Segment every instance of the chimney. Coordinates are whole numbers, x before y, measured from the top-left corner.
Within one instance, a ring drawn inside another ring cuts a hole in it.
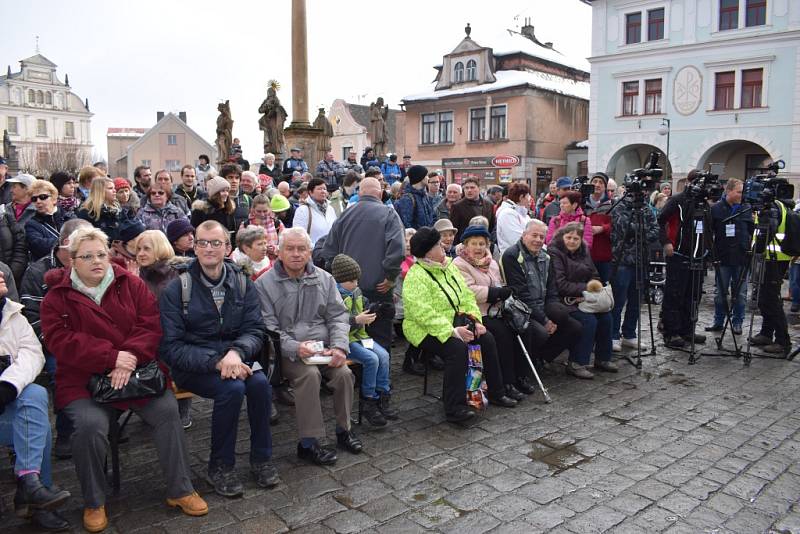
[[[187,119],[186,112],[184,111],[182,111],[178,113],[178,117],[185,123],[187,123]]]
[[[157,123],[164,118],[164,114],[165,115],[163,111],[157,111]]]
[[[69,86],[69,79],[68,74],[65,74],[65,84],[68,88]]]

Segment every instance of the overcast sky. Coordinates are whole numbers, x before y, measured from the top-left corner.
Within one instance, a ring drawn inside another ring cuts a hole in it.
[[[35,53],[35,35],[39,35],[40,53],[58,65],[60,80],[68,72],[72,89],[82,98],[89,98],[95,151],[105,157],[107,127],[152,127],[157,111],[187,111],[189,125],[213,144],[218,102],[230,99],[236,137],[241,138],[245,157],[252,162],[262,157],[257,108],[266,96],[266,81],[275,78],[282,84],[278,95],[291,118],[291,0],[237,0],[233,1],[187,0],[30,0],[22,1],[1,1],[3,65],[19,71],[18,61]],[[448,53],[463,39],[466,22],[471,23],[473,40],[484,46],[491,46],[490,35],[521,26],[525,17],[531,17],[538,39],[553,42],[556,49],[568,55],[586,57],[590,54],[591,8],[578,0],[472,0],[447,1],[419,0],[392,1],[382,0],[307,0],[310,121],[316,116],[318,106],[328,109],[335,98],[368,105],[379,95],[395,109],[403,96],[426,91],[444,54]]]

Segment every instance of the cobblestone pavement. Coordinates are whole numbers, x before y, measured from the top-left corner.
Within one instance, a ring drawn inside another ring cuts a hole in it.
[[[641,372],[621,361],[621,373],[583,382],[560,373],[544,376],[554,401],[545,405],[537,394],[515,409],[491,408],[473,428],[464,431],[445,423],[439,402],[421,395],[422,380],[399,371],[404,344],[394,347],[394,381],[401,420],[381,430],[359,429],[366,451],[357,457],[341,451],[337,465],[326,469],[299,463],[295,456],[296,436],[291,410],[281,405],[282,420],[274,428],[275,458],[283,483],[267,492],[248,479],[245,498],[231,501],[215,495],[200,477],[205,465],[210,436],[210,403],[202,400],[193,403],[194,426],[187,431],[196,486],[211,506],[209,515],[191,519],[163,505],[164,487],[152,445],[135,416],[129,426],[130,443],[121,446],[122,493],[107,503],[111,525],[106,532],[315,532],[519,532],[590,533],[800,532],[800,368],[797,361],[755,359],[748,369],[736,358],[705,357],[690,367],[685,354],[658,347],[656,356],[645,358]],[[80,532],[81,500],[71,461],[55,462],[55,480],[74,493],[66,514]],[[2,532],[29,531],[10,511],[14,488],[6,465],[0,491],[6,512],[0,521]],[[240,473],[247,474],[248,426],[242,417],[238,455]],[[325,397],[325,412],[332,417],[331,400]],[[700,327],[704,325],[710,305],[706,303]]]

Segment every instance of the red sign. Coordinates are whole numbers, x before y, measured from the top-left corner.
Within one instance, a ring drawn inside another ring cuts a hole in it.
[[[517,156],[509,155],[498,155],[493,158],[491,162],[493,166],[498,167],[513,167],[519,164],[519,159]]]

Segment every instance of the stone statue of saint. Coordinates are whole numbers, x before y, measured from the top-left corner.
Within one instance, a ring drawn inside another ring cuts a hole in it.
[[[217,133],[216,145],[218,152],[218,163],[221,165],[227,162],[232,142],[232,135],[233,121],[230,110],[229,99],[222,103],[218,104],[218,110],[220,114],[217,119],[216,133]]]
[[[6,163],[10,171],[15,172],[19,170],[19,165],[17,153],[17,148],[11,141],[7,130],[4,130],[3,135],[3,155],[6,161]]]
[[[370,104],[370,122],[369,133],[372,147],[377,158],[382,159],[386,154],[386,145],[388,137],[387,131],[388,111],[388,106],[384,106],[383,98],[379,97],[375,103]]]
[[[278,156],[284,152],[284,124],[287,118],[287,113],[281,104],[276,92],[278,86],[276,82],[270,84],[266,98],[257,111],[263,115],[259,119],[259,127],[264,133],[263,143],[265,153],[270,152]]]
[[[333,128],[330,122],[325,115],[325,112],[324,108],[319,108],[319,113],[313,124],[313,127],[322,130],[317,142],[318,162],[324,159],[326,153],[331,150],[331,139],[334,134]]]

